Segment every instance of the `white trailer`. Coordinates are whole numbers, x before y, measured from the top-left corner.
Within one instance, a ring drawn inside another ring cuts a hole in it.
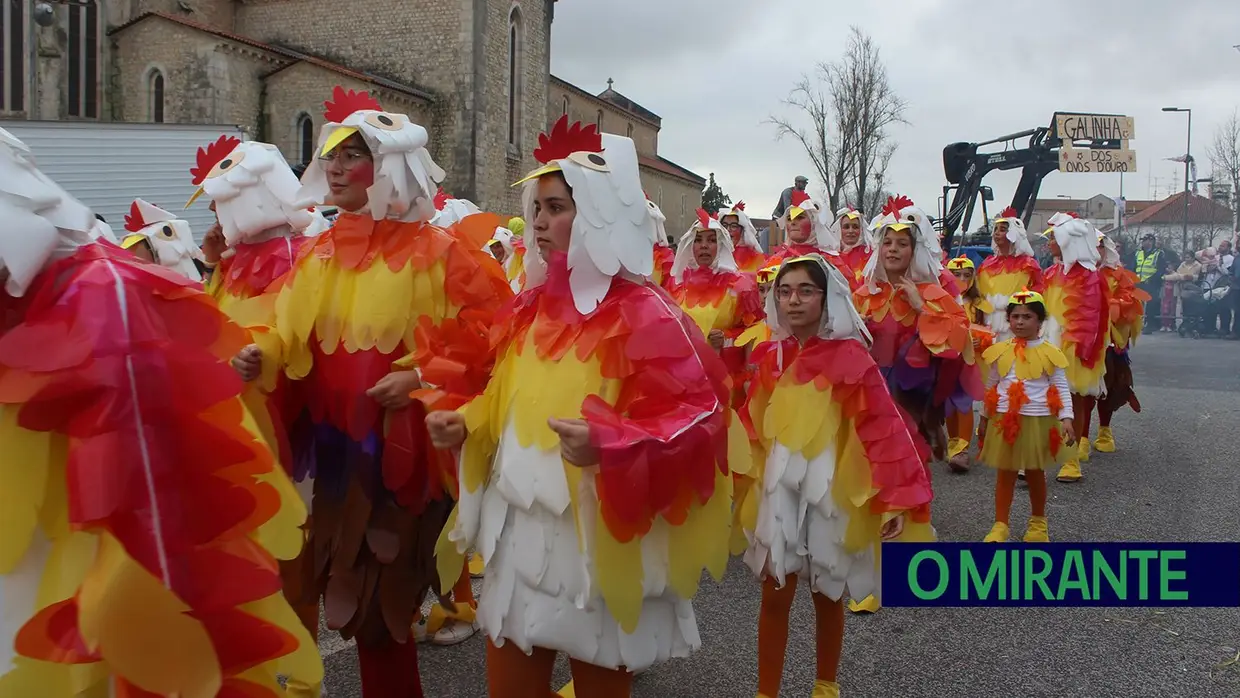
[[[103,216],[119,237],[123,235],[124,217],[134,199],[141,198],[189,221],[198,242],[215,220],[207,199],[202,197],[187,211],[184,206],[196,189],[189,171],[196,164],[196,150],[226,134],[247,141],[244,131],[238,126],[106,122],[0,120],[0,125],[29,146],[41,170],[98,214]]]

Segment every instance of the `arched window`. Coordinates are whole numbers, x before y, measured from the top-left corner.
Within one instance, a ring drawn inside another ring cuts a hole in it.
[[[596,115],[596,126],[598,131],[602,133],[603,125],[603,110],[599,109]]]
[[[522,47],[523,39],[522,20],[519,8],[513,7],[510,13],[509,21],[508,74],[508,144],[519,146],[519,138],[521,130],[520,115],[523,94],[522,73],[523,54]]]
[[[566,116],[569,112],[569,108],[570,104],[569,97],[565,95],[562,101],[562,114]]]
[[[156,69],[150,73],[148,80],[149,104],[149,112],[151,121],[155,123],[163,123],[165,119],[165,79],[160,70]]]
[[[298,149],[301,164],[309,165],[313,157],[315,146],[314,127],[313,120],[308,114],[302,113],[297,120]]]
[[[630,122],[627,126],[627,134],[626,134],[629,139],[632,139],[634,134],[634,126]]]

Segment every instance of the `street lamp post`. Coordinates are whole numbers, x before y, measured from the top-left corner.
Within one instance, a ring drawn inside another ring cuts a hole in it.
[[[1187,135],[1185,159],[1184,215],[1182,239],[1182,255],[1188,255],[1188,250],[1189,205],[1190,197],[1189,187],[1190,181],[1189,171],[1191,158],[1191,109],[1174,107],[1163,107],[1162,112],[1184,112],[1188,114]]]

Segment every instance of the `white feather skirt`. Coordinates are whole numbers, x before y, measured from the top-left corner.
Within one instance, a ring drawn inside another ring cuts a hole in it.
[[[595,582],[591,551],[597,498],[590,475],[583,476],[577,497],[582,514],[581,545],[559,449],[552,451],[522,447],[510,425],[500,440],[489,481],[474,494],[462,490],[454,541],[473,539],[487,567],[478,606],[478,624],[496,645],[512,642],[529,654],[535,646],[563,652],[575,659],[603,667],[641,671],[670,658],[686,657],[702,646],[691,601],[675,595],[668,583],[666,524],[657,524],[642,541],[644,599],[639,623],[634,634],[625,633],[609,611]]]
[[[770,574],[781,587],[789,574],[796,574],[803,583],[808,580],[813,591],[835,600],[848,596],[858,599],[873,595],[881,601],[878,559],[872,546],[853,553],[844,548],[844,540],[849,521],[848,513],[837,508],[831,493],[834,480],[836,456],[833,448],[829,447],[809,462],[801,453],[793,453],[777,441],[768,457],[762,484],[762,492],[755,531],[745,531],[750,543],[743,559],[758,579]]]

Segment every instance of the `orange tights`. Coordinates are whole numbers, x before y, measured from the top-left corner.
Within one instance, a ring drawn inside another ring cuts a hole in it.
[[[789,629],[789,617],[797,586],[797,575],[787,575],[785,587],[779,589],[775,580],[769,576],[764,579],[758,629],[758,661],[759,667],[758,692],[771,698],[777,698],[782,679]],[[812,593],[816,620],[817,680],[835,681],[841,656],[844,633],[844,610],[842,600],[834,601],[820,593]]]
[[[947,428],[949,437],[960,439],[971,443],[973,439],[974,421],[974,415],[972,409],[962,412],[956,412],[947,416]]]
[[[1018,474],[1017,471],[999,470],[997,474],[995,497],[995,522],[1009,523],[1011,508]],[[1045,516],[1045,508],[1047,493],[1045,470],[1025,470],[1025,477],[1029,491],[1031,507],[1031,515],[1036,516]]]
[[[496,647],[488,637],[486,665],[490,698],[547,698],[552,695],[551,682],[557,652],[536,646],[528,656],[510,640],[501,647]],[[576,695],[586,698],[631,698],[632,674],[622,669],[607,669],[570,658],[570,666]]]

